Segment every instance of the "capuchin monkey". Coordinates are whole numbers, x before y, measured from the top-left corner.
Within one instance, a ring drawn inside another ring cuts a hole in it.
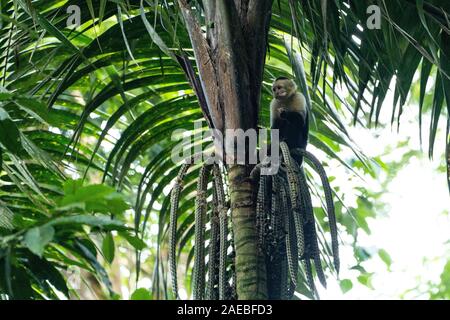
[[[299,148],[302,149],[306,149],[308,138],[309,125],[308,122],[308,111],[305,98],[303,94],[297,91],[297,87],[295,82],[285,77],[278,77],[275,81],[272,87],[273,99],[271,103],[271,129],[278,129],[279,131],[280,142],[282,141],[286,142],[290,150]]]

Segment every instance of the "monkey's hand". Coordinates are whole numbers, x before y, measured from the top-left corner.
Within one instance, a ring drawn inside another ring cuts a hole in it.
[[[284,117],[285,112],[286,114],[287,109],[284,107],[280,107],[277,109],[278,115],[279,119],[280,118]]]

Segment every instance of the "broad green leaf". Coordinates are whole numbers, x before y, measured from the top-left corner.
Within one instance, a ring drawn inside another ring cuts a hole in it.
[[[140,288],[133,292],[130,298],[130,300],[152,300],[152,296],[148,289]]]
[[[112,219],[109,217],[104,216],[82,215],[74,215],[76,216],[61,217],[54,219],[47,223],[47,225],[51,226],[68,225],[73,224],[86,225],[96,227],[112,229],[125,229],[123,222],[116,220]]]
[[[340,287],[342,291],[344,294],[351,290],[353,288],[353,284],[351,280],[347,279],[345,279],[340,281]]]
[[[105,185],[90,185],[88,186],[80,187],[72,194],[65,195],[61,202],[61,205],[64,206],[71,204],[78,203],[85,203],[89,201],[94,200],[105,198],[105,196],[109,195],[115,192],[113,188]]]
[[[115,254],[115,245],[112,233],[108,232],[104,238],[102,244],[102,251],[106,261],[111,264],[113,262]]]
[[[38,256],[41,257],[47,244],[51,242],[54,236],[55,232],[54,228],[50,225],[45,225],[40,227],[35,227],[27,231],[24,237],[24,243],[30,250],[32,252]]]
[[[114,189],[104,184],[83,186],[81,180],[69,180],[64,184],[65,195],[60,202],[60,210],[68,211],[72,208],[78,208],[91,213],[101,213],[117,215],[117,216],[121,215],[131,207],[124,201],[123,196],[115,191]]]
[[[390,256],[387,252],[386,250],[382,249],[381,248],[378,252],[378,254],[381,259],[386,265],[389,268],[391,266],[392,262],[392,260]]]
[[[369,273],[365,273],[363,274],[362,274],[357,278],[360,283],[369,288],[373,290],[374,289],[372,283],[372,275],[374,274]]]
[[[64,184],[64,191],[66,196],[73,195],[75,194],[77,190],[81,188],[83,186],[83,182],[81,179],[77,180],[68,179]]]
[[[127,240],[127,242],[133,246],[136,250],[142,250],[147,247],[147,246],[143,240],[136,236],[131,235],[127,232],[120,232],[119,235]]]

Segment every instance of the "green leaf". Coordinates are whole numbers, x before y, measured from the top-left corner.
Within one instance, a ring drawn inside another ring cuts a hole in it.
[[[369,288],[373,290],[374,289],[372,285],[372,275],[374,274],[369,273],[365,273],[363,274],[362,274],[357,278],[360,283]]]
[[[68,299],[69,297],[69,290],[67,284],[65,280],[61,274],[57,269],[57,265],[44,258],[40,258],[34,255],[30,255],[29,260],[30,264],[29,268],[37,278],[38,278],[42,281],[47,281],[51,283],[57,290],[65,294]]]
[[[360,262],[365,261],[366,261],[371,258],[371,254],[365,248],[358,246],[354,249],[356,257]]]
[[[99,18],[99,24],[101,25],[102,22],[105,14],[106,4],[107,6],[107,0],[100,0]]]
[[[4,273],[7,273],[7,279],[8,293],[12,299],[21,300],[29,300],[36,296],[35,290],[33,290],[32,285],[31,278],[25,268],[19,268],[12,266],[9,271]],[[10,265],[7,266],[10,267]]]
[[[10,230],[14,229],[13,221],[14,215],[12,211],[5,205],[0,200],[0,228],[2,228]]]
[[[96,257],[95,253],[91,252],[88,247],[80,241],[76,239],[76,246],[80,251],[84,257],[88,260],[91,265],[95,270],[100,279],[103,283],[108,289],[110,295],[113,295],[114,293],[112,289],[112,284],[110,280],[106,271],[98,261]]]
[[[42,26],[43,30],[44,29],[50,34],[60,41],[64,46],[66,48],[70,50],[74,53],[79,54],[82,56],[82,54],[78,48],[56,27],[42,15],[38,14],[36,15],[38,23]]]
[[[106,197],[106,204],[108,213],[118,216],[122,215],[126,210],[130,209],[130,207],[124,200],[122,195],[117,193],[114,193]]]
[[[75,191],[75,193],[64,196],[64,197],[61,203],[64,206],[76,203],[85,203],[89,201],[104,198],[105,196],[115,192],[114,188],[104,185],[92,185],[88,186],[82,187]]]
[[[115,245],[112,233],[108,232],[104,238],[102,244],[102,251],[106,261],[111,264],[113,262],[115,254]]]
[[[143,0],[141,0],[140,7],[140,14],[143,22],[148,33],[153,41],[163,52],[174,60],[176,61],[176,58],[174,54],[170,50],[166,44],[158,34],[156,31],[149,22],[147,18],[146,19],[145,10],[143,4]]]
[[[118,72],[114,66],[108,66],[105,70],[111,79],[112,83],[120,94],[124,103],[127,105],[128,101],[122,82],[122,80]]]
[[[392,262],[392,260],[390,256],[387,252],[386,250],[382,249],[381,248],[378,252],[378,254],[381,259],[386,265],[389,268],[391,266]]]
[[[11,119],[6,111],[2,108],[0,108],[0,143],[9,151],[14,154],[18,154],[22,150],[20,132],[16,125]]]
[[[39,121],[45,124],[49,124],[49,117],[48,110],[45,104],[44,104],[35,98],[19,97],[14,100],[15,104],[34,118]]]
[[[125,239],[126,239],[128,243],[132,245],[136,250],[142,250],[147,247],[147,246],[143,240],[136,236],[133,236],[126,232],[119,232],[119,235]]]
[[[340,281],[340,287],[342,291],[344,294],[351,290],[353,288],[353,284],[351,280],[347,279],[343,279],[345,280]]]
[[[421,22],[423,26],[427,32],[430,36],[430,39],[434,39],[433,33],[430,30],[425,16],[424,9],[424,0],[416,0],[417,11]]]
[[[35,254],[40,257],[41,257],[44,251],[46,245],[51,242],[54,236],[55,232],[53,227],[49,225],[43,225],[45,226],[37,227],[33,228],[27,231],[24,238],[24,242],[28,249]]]
[[[83,180],[79,179],[80,180],[76,180],[68,179],[64,184],[64,191],[66,196],[75,194],[77,190],[81,188],[83,184]]]
[[[0,101],[6,101],[12,99],[13,95],[12,93],[8,92],[4,92],[0,91]],[[0,89],[1,91],[1,87]]]
[[[116,16],[119,23],[123,39],[125,46],[130,57],[132,61],[138,65],[138,63],[135,58],[132,50],[128,41],[128,39],[125,33],[124,25],[122,17],[122,12],[121,7],[119,4],[117,7],[117,11],[118,11]]]
[[[78,215],[74,216],[63,217],[57,218],[47,223],[47,225],[52,226],[58,225],[77,224],[106,228],[115,229],[125,229],[123,222],[116,220],[112,219],[109,217],[104,216],[82,215]]]
[[[419,108],[419,128],[420,140],[422,144],[422,130],[423,108],[426,92],[426,88],[431,71],[433,66],[428,60],[424,58],[422,62],[421,74],[420,79],[420,87]]]
[[[60,210],[65,210],[65,211],[77,208],[90,213],[98,213],[111,214],[117,216],[122,214],[131,207],[125,202],[125,201],[122,195],[118,193],[112,188],[104,184],[96,185],[82,186],[82,180],[73,181],[75,180],[70,180],[64,185],[65,195],[60,202]]]
[[[439,125],[439,121],[441,117],[441,112],[443,105],[445,95],[442,78],[443,75],[439,72],[438,73],[436,79],[435,89],[434,94],[432,108],[430,127],[429,142],[429,157],[433,157],[434,147],[436,136]]]
[[[132,293],[130,300],[152,300],[152,296],[150,292],[146,289],[142,288],[139,288]]]

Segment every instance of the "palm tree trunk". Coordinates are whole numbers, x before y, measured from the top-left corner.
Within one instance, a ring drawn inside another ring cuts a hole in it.
[[[229,172],[233,228],[236,257],[235,261],[238,299],[242,300],[257,299],[267,299],[266,269],[264,257],[259,249],[256,225],[256,210],[254,202],[254,186],[249,176],[248,167],[236,165],[229,168]]]
[[[263,73],[267,48],[267,40],[271,14],[272,0],[211,0],[204,2],[207,27],[206,38],[203,34],[202,28],[187,0],[178,0],[181,10],[193,47],[199,75],[199,80],[193,77],[193,70],[186,72],[189,79],[196,92],[205,117],[213,128],[219,130],[225,136],[228,129],[239,130],[257,129]],[[254,187],[250,178],[251,165],[235,165],[229,163],[229,173],[234,240],[236,251],[237,293],[239,299],[267,299],[266,271],[264,259],[258,249],[256,222],[256,207],[253,201]],[[230,157],[222,152],[225,158]]]

